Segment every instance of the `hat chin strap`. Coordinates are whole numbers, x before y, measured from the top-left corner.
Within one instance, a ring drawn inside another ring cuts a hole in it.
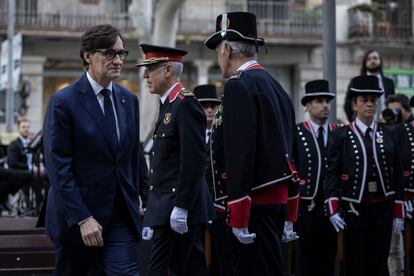
[[[226,36],[227,30],[227,13],[223,13],[225,14],[222,14],[221,26],[222,28],[221,33],[220,33],[223,38],[224,38],[225,34]]]

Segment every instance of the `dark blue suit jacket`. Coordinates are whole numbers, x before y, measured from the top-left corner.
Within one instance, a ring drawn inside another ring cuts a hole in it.
[[[104,228],[110,223],[117,183],[121,187],[130,215],[139,234],[141,225],[139,213],[139,166],[145,166],[142,161],[142,153],[139,142],[139,110],[137,97],[119,85],[113,82],[113,92],[120,133],[119,151],[111,144],[109,134],[104,131],[104,116],[93,90],[85,73],[78,81],[56,93],[50,98],[44,124],[44,151],[47,170],[51,185],[48,195],[46,210],[46,232],[50,237],[77,242],[81,242],[81,238],[78,223],[92,215]]]

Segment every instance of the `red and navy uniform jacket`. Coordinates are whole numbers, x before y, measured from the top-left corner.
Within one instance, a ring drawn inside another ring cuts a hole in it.
[[[188,210],[188,223],[206,223],[211,215],[211,203],[205,178],[205,160],[206,152],[205,139],[206,119],[205,114],[200,104],[191,92],[184,88],[182,84],[178,83],[171,92],[160,110],[159,118],[156,123],[153,136],[154,142],[150,157],[150,184],[146,212],[143,220],[145,226],[170,225],[170,215],[174,206]]]
[[[367,154],[362,135],[357,129],[355,122],[353,122],[349,125],[338,128],[332,131],[328,152],[328,168],[325,179],[324,186],[326,197],[327,210],[331,215],[339,212],[339,199],[353,203],[359,203],[369,200],[366,198],[365,189],[367,177]],[[375,199],[368,199],[373,202],[384,200],[394,199],[395,204],[394,211],[394,217],[404,218],[403,189],[401,182],[401,174],[402,170],[401,163],[397,150],[397,145],[395,135],[393,128],[382,123],[376,123],[373,132],[373,151],[377,174],[379,181],[378,185],[384,194]]]
[[[317,195],[323,198],[323,183],[325,175],[323,172],[326,171],[327,165],[327,157],[323,157],[320,150],[317,140],[317,136],[312,127],[311,122],[308,120],[304,122],[297,124],[296,140],[297,148],[297,154],[294,154],[295,164],[300,180],[299,187],[301,199],[310,200],[314,200]],[[328,123],[328,139],[332,130],[337,127],[335,123]]]
[[[240,71],[229,79],[225,86],[221,106],[215,117],[211,142],[211,157],[214,192],[214,199],[216,208],[224,208],[226,203],[229,213],[228,224],[233,227],[248,227],[251,204],[288,204],[288,187],[291,185],[292,204],[290,219],[295,221],[297,215],[298,193],[291,184],[294,171],[291,159],[295,126],[294,110],[289,96],[278,82],[257,63],[244,70]]]
[[[402,161],[402,181],[406,196],[411,199],[414,198],[414,121],[413,121],[402,124],[395,126],[396,132],[396,136],[398,140],[398,150],[400,157]]]

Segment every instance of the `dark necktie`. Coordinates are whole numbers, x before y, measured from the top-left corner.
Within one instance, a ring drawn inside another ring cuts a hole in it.
[[[365,138],[370,141],[372,141],[372,139],[371,134],[372,130],[369,126],[366,130],[365,134]]]
[[[117,133],[115,116],[113,107],[112,102],[110,98],[111,92],[109,89],[102,89],[100,93],[104,96],[104,105],[105,121],[107,129],[113,141],[112,141],[117,148],[118,146],[118,140]]]
[[[318,130],[318,135],[317,139],[320,151],[323,156],[325,155],[325,151],[324,134],[323,136],[324,129],[321,125]]]

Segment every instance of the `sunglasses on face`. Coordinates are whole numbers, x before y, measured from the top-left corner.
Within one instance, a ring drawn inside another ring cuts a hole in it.
[[[124,61],[126,58],[129,52],[130,51],[125,50],[121,50],[117,51],[113,49],[101,50],[103,49],[96,49],[95,52],[98,52],[104,55],[107,60],[112,60],[118,55],[121,61]]]

